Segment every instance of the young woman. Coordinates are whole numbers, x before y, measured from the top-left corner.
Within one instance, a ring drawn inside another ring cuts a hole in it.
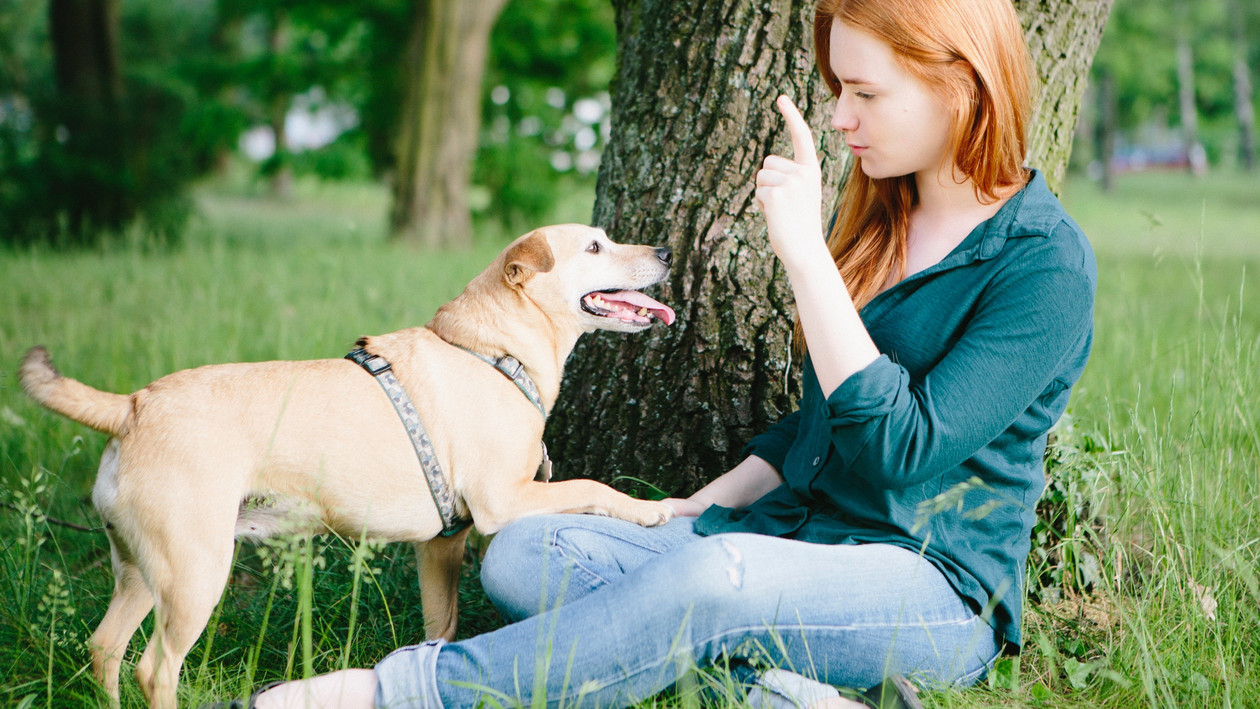
[[[652,530],[592,515],[539,517],[513,523],[493,541],[482,571],[485,590],[514,624],[456,643],[433,642],[397,650],[371,670],[352,670],[280,686],[256,696],[257,706],[470,707],[482,702],[613,707],[634,703],[667,688],[693,667],[723,663],[769,700],[778,692],[805,706],[831,696],[826,684],[865,688],[902,674],[928,687],[969,685],[983,675],[1002,650],[1019,646],[1022,583],[1048,431],[1063,411],[1089,354],[1096,270],[1090,246],[1036,172],[1023,167],[1029,100],[1028,53],[1010,0],[822,0],[817,7],[815,42],[821,70],[836,99],[832,122],[856,157],[829,233],[823,234],[820,172],[810,129],[786,96],[776,102],[792,136],[793,157],[768,156],[755,180],[772,247],[789,276],[798,308],[795,342],[805,344],[801,407],[749,444],[744,461],[687,499],[672,500],[679,517]]]

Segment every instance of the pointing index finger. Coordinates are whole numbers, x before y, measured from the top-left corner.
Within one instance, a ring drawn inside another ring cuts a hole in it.
[[[811,129],[791,99],[784,95],[780,95],[776,101],[776,105],[786,122],[792,140],[794,160],[797,164],[806,165],[817,164],[817,156]]]

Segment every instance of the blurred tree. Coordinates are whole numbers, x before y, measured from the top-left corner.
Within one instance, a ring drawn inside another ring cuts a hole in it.
[[[1200,175],[1206,171],[1206,152],[1199,137],[1198,120],[1198,110],[1195,87],[1194,51],[1192,47],[1191,34],[1193,30],[1189,15],[1189,6],[1186,0],[1179,0],[1175,6],[1175,23],[1176,71],[1178,91],[1178,110],[1184,147],[1188,157],[1187,167],[1193,174]]]
[[[287,125],[297,97],[303,95],[312,108],[335,104],[355,105],[374,79],[366,59],[365,47],[374,11],[388,0],[351,5],[320,0],[217,0],[216,51],[200,72],[201,90],[213,103],[201,128],[203,138],[221,147],[234,146],[241,132],[251,124],[269,127],[274,150],[261,166],[261,173],[269,178],[271,195],[283,198],[290,193],[295,161]],[[222,135],[215,135],[216,126],[222,128]]]
[[[54,74],[58,91],[57,132],[67,161],[84,168],[67,175],[66,189],[84,193],[83,198],[67,203],[68,230],[79,234],[91,221],[113,226],[126,222],[132,208],[122,191],[103,184],[90,173],[98,170],[119,174],[126,170],[126,142],[117,140],[121,125],[122,82],[118,44],[120,17],[118,0],[52,0],[49,5],[49,27],[54,59]]]
[[[606,111],[589,126],[577,118],[579,103],[588,105],[606,91],[615,63],[615,42],[611,6],[604,0],[533,0],[506,4],[491,30],[484,78],[480,86],[480,118],[464,122],[464,128],[478,131],[477,151],[472,162],[468,202],[472,210],[522,231],[550,214],[558,202],[580,187],[593,188],[595,169],[606,129]],[[358,67],[365,79],[340,95],[356,107],[361,125],[344,139],[365,145],[376,173],[400,186],[394,176],[399,170],[398,139],[406,89],[416,78],[405,73],[416,64],[404,60],[415,25],[410,0],[375,0],[354,6],[363,25]],[[593,144],[588,147],[590,129],[595,131]],[[572,165],[552,165],[568,158]]]
[[[1096,162],[1105,187],[1109,189],[1113,175],[1113,158],[1119,130],[1160,119],[1155,115],[1158,108],[1166,108],[1166,99],[1175,89],[1175,68],[1174,55],[1166,50],[1172,38],[1166,34],[1171,20],[1167,4],[1137,3],[1118,0],[1109,20],[1105,38],[1099,48],[1092,70],[1092,82],[1095,86],[1099,122],[1094,132],[1095,148],[1091,156]],[[1117,100],[1118,95],[1126,97],[1122,106]]]
[[[1095,140],[1094,158],[1101,164],[1101,185],[1104,192],[1111,192],[1114,188],[1114,170],[1110,159],[1115,150],[1116,120],[1116,97],[1113,77],[1104,70],[1097,77],[1097,89],[1095,98],[1098,120],[1091,137]]]
[[[165,205],[179,205],[188,177],[226,165],[249,127],[269,126],[275,150],[258,168],[276,194],[283,194],[294,169],[332,178],[376,176],[399,184],[402,126],[415,128],[420,122],[401,118],[407,90],[417,87],[419,64],[406,58],[418,35],[417,11],[436,6],[411,0],[366,0],[352,4],[315,0],[185,0],[129,0],[120,4],[119,61],[122,89],[120,120],[148,120],[144,140],[131,141],[126,130],[101,130],[110,139],[93,150],[146,154],[142,163],[168,177],[145,193]],[[453,122],[478,146],[472,166],[472,204],[479,213],[523,230],[552,213],[558,202],[580,200],[593,189],[600,150],[608,134],[607,86],[614,70],[615,44],[611,6],[604,0],[537,0],[509,5],[494,27],[485,82],[461,81],[475,100],[496,89],[497,101],[474,102],[470,117]],[[13,0],[0,4],[0,177],[0,221],[47,234],[69,223],[66,201],[71,194],[80,202],[129,204],[142,188],[126,169],[96,165],[77,146],[57,142],[59,100],[53,79],[48,0]],[[352,109],[359,124],[318,150],[290,149],[287,121],[297,107]],[[96,182],[68,191],[73,175],[95,176]],[[120,213],[150,214],[154,209],[145,207]],[[453,141],[440,139],[434,145],[449,149]],[[171,225],[177,225],[179,210],[170,210]],[[444,173],[456,185],[467,179]]]
[[[271,129],[274,141],[274,149],[271,174],[271,192],[274,197],[285,198],[291,196],[293,175],[292,168],[284,158],[288,151],[288,138],[286,130],[287,117],[297,88],[288,82],[282,80],[269,83],[272,90],[267,98],[265,108],[267,123]],[[292,28],[287,8],[272,5],[264,10],[266,14],[268,59],[272,65],[283,66],[284,60],[291,50],[292,40]]]
[[[1233,65],[1233,80],[1235,103],[1235,113],[1239,127],[1240,161],[1243,168],[1249,171],[1254,170],[1256,165],[1256,127],[1252,73],[1248,60],[1250,52],[1247,29],[1255,13],[1251,6],[1242,0],[1231,1],[1234,48]]]
[[[1185,165],[1194,152],[1213,161],[1230,160],[1236,151],[1246,160],[1247,125],[1254,125],[1254,96],[1242,100],[1260,58],[1245,40],[1260,30],[1260,17],[1246,0],[1195,0],[1191,2],[1159,3],[1140,0],[1118,0],[1094,66],[1092,79],[1096,85],[1107,74],[1114,83],[1114,128],[1120,135],[1100,133],[1098,138],[1119,146],[1142,146],[1157,149],[1174,127],[1180,132],[1182,145],[1177,156],[1152,156],[1159,160],[1178,159]],[[1120,159],[1116,155],[1104,165]]]
[[[44,0],[12,0],[0,5],[0,96],[25,95],[31,60],[36,53],[35,47],[46,40],[45,27],[40,19],[44,13]]]
[[[473,177],[485,213],[495,216],[517,233],[549,219],[557,204],[572,194],[593,192],[599,158],[608,135],[608,87],[615,70],[616,39],[612,4],[605,0],[534,0],[508,3],[493,31],[486,78],[481,137]]]
[[[482,83],[490,32],[506,0],[415,0],[409,24],[410,32],[404,53],[402,95],[394,145],[391,226],[394,238],[429,246],[466,245],[471,239],[471,217],[468,202],[470,174],[479,136]]]
[[[679,309],[679,321],[659,334],[625,338],[603,335],[583,340],[571,358],[561,398],[549,422],[548,438],[562,476],[590,476],[607,481],[621,475],[644,477],[672,494],[686,494],[737,462],[743,444],[787,411],[800,388],[788,350],[793,295],[765,239],[765,228],[753,198],[753,176],[764,155],[787,148],[788,136],[771,102],[780,92],[793,96],[821,138],[826,203],[830,202],[847,158],[834,131],[823,131],[831,101],[815,68],[811,38],[813,3],[806,0],[728,0],[700,5],[653,0],[616,0],[618,67],[613,98],[614,132],[601,164],[594,221],[620,241],[666,244],[674,250],[675,264],[661,297]],[[1017,1],[1042,85],[1032,133],[1030,163],[1041,167],[1054,184],[1063,173],[1085,77],[1111,7],[1111,0],[1043,1]]]
[[[49,7],[50,33],[53,45],[57,86],[63,96],[80,102],[87,113],[116,114],[122,90],[118,48],[119,20],[119,0],[51,0]],[[91,121],[81,118],[70,118],[72,129]]]
[[[195,40],[182,48],[185,56],[195,55],[206,24],[195,10],[196,3],[181,9],[178,29],[153,35],[154,44],[138,49],[130,37],[145,37],[152,24],[150,16],[169,4],[155,0],[57,0],[44,4],[21,0],[0,5],[0,27],[20,33],[0,41],[0,62],[21,69],[0,79],[0,240],[9,243],[49,241],[64,245],[93,243],[139,219],[158,238],[176,237],[189,208],[183,188],[195,173],[194,162],[182,139],[183,119],[193,94],[181,76],[167,65],[167,48],[180,41]],[[33,6],[47,11],[41,17],[31,12]]]

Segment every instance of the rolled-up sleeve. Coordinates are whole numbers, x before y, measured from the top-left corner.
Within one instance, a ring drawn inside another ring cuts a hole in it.
[[[1023,268],[991,282],[956,345],[926,375],[913,381],[907,371],[884,355],[846,380],[825,399],[834,450],[843,468],[884,489],[899,489],[917,485],[958,466],[996,438],[1033,406],[1062,370],[1066,358],[1087,347],[1092,329],[1093,283],[1078,269],[1047,264]]]

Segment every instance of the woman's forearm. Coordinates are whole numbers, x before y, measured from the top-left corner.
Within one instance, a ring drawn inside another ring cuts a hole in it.
[[[749,456],[745,460],[692,495],[689,500],[705,508],[714,504],[732,508],[741,508],[753,502],[782,484],[783,479],[779,472],[768,462],[756,456]]]
[[[865,368],[879,357],[880,352],[871,339],[848,293],[843,280],[830,260],[822,258],[799,264],[786,264],[812,363],[824,396],[828,396],[851,375]]]

